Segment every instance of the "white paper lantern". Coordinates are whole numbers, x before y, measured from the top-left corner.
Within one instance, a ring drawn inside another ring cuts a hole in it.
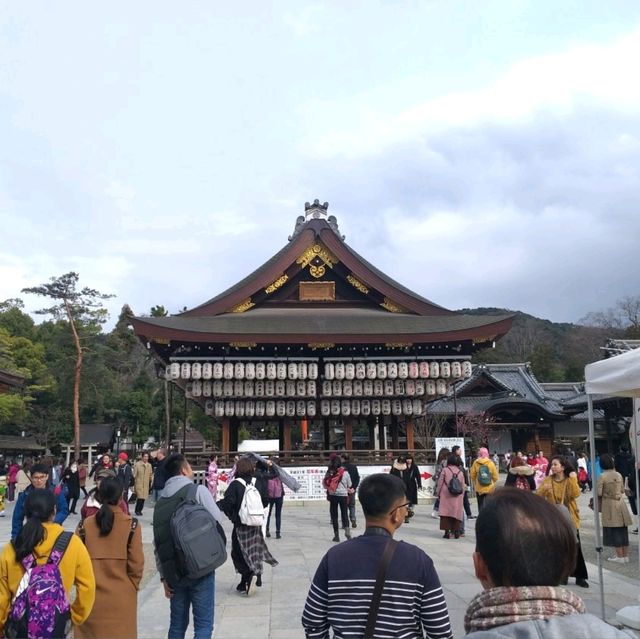
[[[407,396],[411,396],[415,395],[415,380],[410,379],[406,379],[408,380],[404,383],[404,389],[405,393]]]
[[[387,416],[391,415],[391,404],[392,404],[391,400],[387,399],[383,399],[381,402],[381,411],[382,415]]]
[[[244,392],[244,382],[239,380],[237,380],[233,382],[233,392],[234,396],[239,397],[243,396]]]
[[[306,412],[306,407],[307,403],[302,400],[300,400],[296,402],[296,412],[297,416],[301,417],[305,416]]]
[[[274,362],[270,362],[266,364],[266,378],[269,380],[275,380],[277,371],[276,365]]]
[[[440,367],[440,376],[445,379],[447,379],[451,377],[451,366],[449,362],[441,362]]]
[[[278,397],[284,397],[286,393],[286,385],[284,381],[280,380],[279,380],[275,382],[275,395]]]
[[[333,394],[333,389],[332,382],[328,380],[324,380],[322,383],[322,395],[326,397],[331,397]]]
[[[330,400],[323,400],[320,402],[321,414],[322,416],[326,417],[330,415],[331,411],[331,409]]]
[[[403,414],[407,416],[411,416],[413,413],[413,404],[412,400],[406,399],[402,401],[402,410]]]
[[[398,364],[395,362],[389,362],[387,365],[387,377],[390,379],[396,379],[398,376]]]
[[[265,408],[265,412],[268,417],[272,417],[275,416],[276,410],[276,402],[272,400],[268,400],[266,403]]]
[[[207,362],[202,365],[202,377],[204,380],[208,380],[212,379],[213,375],[213,367],[211,363]]]
[[[462,364],[462,374],[463,378],[467,378],[471,377],[472,373],[472,366],[471,362],[465,360]]]
[[[218,380],[219,381],[214,381],[212,384],[212,393],[214,397],[221,397],[223,394],[223,384],[222,382]]]
[[[171,379],[179,379],[180,375],[180,365],[177,363],[172,363],[170,366],[170,373]]]
[[[438,362],[430,362],[429,366],[429,370],[430,378],[434,378],[434,379],[439,377],[440,369]]]
[[[345,379],[349,380],[353,380],[355,377],[355,364],[350,362],[345,364]]]
[[[214,404],[213,400],[207,400],[205,404],[205,414],[209,416],[213,415],[214,411]]]
[[[391,405],[392,413],[394,416],[398,416],[402,414],[402,400],[396,399],[395,399],[391,401],[392,407]]]
[[[244,363],[240,362],[235,362],[233,365],[233,377],[236,379],[244,379]]]
[[[275,394],[275,382],[271,380],[269,380],[265,382],[265,393],[266,397],[273,397]]]
[[[246,402],[245,409],[245,413],[246,417],[251,418],[255,416],[255,402],[251,400],[250,400]]]
[[[308,417],[312,418],[315,417],[316,413],[316,405],[315,401],[307,401],[306,413]]]
[[[340,416],[341,404],[340,400],[334,400],[336,399],[332,400],[331,401],[331,415],[334,416]]]
[[[378,379],[373,381],[373,392],[374,396],[379,397],[383,396],[384,392],[384,384],[383,380]]]
[[[247,362],[245,365],[245,369],[244,373],[247,380],[254,380],[256,376],[255,373],[255,363],[251,362]]]
[[[334,380],[335,376],[334,364],[330,362],[326,362],[324,368],[324,375],[325,379],[330,380]]]
[[[413,414],[417,416],[422,415],[423,411],[423,404],[421,400],[417,399],[413,400]]]
[[[353,383],[353,395],[357,397],[362,397],[363,393],[364,384],[362,380],[355,380]]]
[[[213,365],[213,379],[217,380],[221,380],[223,378],[223,374],[224,368],[222,363],[220,362],[215,362]]]
[[[307,395],[311,397],[315,397],[317,393],[317,386],[315,381],[311,381],[307,382]]]
[[[247,397],[253,397],[254,395],[254,382],[250,381],[245,381],[244,384],[244,395]]]
[[[300,380],[296,382],[296,392],[295,394],[300,397],[304,397],[306,395],[307,383],[307,382]]]
[[[298,377],[298,364],[293,362],[289,362],[287,366],[287,374],[288,378],[292,380],[296,380]]]
[[[381,414],[381,401],[377,399],[373,399],[375,400],[371,400],[371,413],[376,416]]]
[[[223,417],[224,415],[224,402],[222,401],[216,401],[214,405],[214,415],[217,417]]]
[[[294,417],[296,413],[296,402],[291,400],[286,402],[286,415],[289,417]],[[297,369],[296,372],[297,374]]]
[[[377,367],[375,363],[373,362],[368,362],[366,365],[366,378],[371,379],[375,379],[377,376]]]
[[[263,401],[257,401],[256,404],[256,416],[258,417],[262,417],[265,415],[266,409],[265,402]]]
[[[229,380],[233,379],[234,375],[234,367],[233,363],[229,362],[225,362],[223,365],[223,378],[227,380]],[[226,412],[226,408],[225,406],[225,410]]]
[[[429,378],[430,376],[430,370],[429,363],[425,361],[421,361],[419,364],[419,374],[420,378],[425,379]]]
[[[230,400],[226,400],[224,408],[225,412],[225,415],[230,417],[235,415],[235,402]]]
[[[423,380],[416,380],[415,383],[415,394],[421,396],[425,394],[426,390],[426,382]]]
[[[383,391],[385,396],[390,396],[394,395],[394,381],[392,380],[385,380],[383,386],[384,386],[384,390]]]
[[[332,393],[333,395],[338,397],[342,395],[342,382],[338,380],[334,380],[332,383]]]
[[[191,369],[191,378],[195,380],[197,380],[201,379],[202,375],[202,366],[200,363],[196,362],[192,364]]]
[[[202,382],[199,380],[197,380],[192,383],[191,390],[191,392],[194,397],[198,397],[202,396]]]
[[[340,380],[346,379],[345,378],[345,364],[341,362],[339,362],[335,364],[334,369],[335,379]]]
[[[394,395],[399,396],[401,396],[405,394],[405,389],[406,383],[402,380],[398,379],[394,381]]]
[[[257,397],[264,397],[265,395],[265,382],[261,381],[256,381],[254,385],[254,391]]]
[[[202,395],[205,397],[211,397],[212,393],[212,383],[209,381],[204,381],[202,384]]]
[[[371,413],[371,409],[370,400],[361,400],[361,415],[366,417],[370,415]]]
[[[225,397],[229,397],[233,396],[233,392],[234,390],[233,386],[233,382],[229,381],[225,381],[223,384],[223,394]]]
[[[180,375],[182,379],[189,379],[190,377],[191,369],[191,365],[188,363],[183,363],[182,362],[181,367]]]
[[[436,394],[436,382],[433,380],[430,380],[426,381],[426,394],[430,396],[432,396]]]
[[[294,381],[289,380],[285,382],[286,386],[286,396],[289,397],[294,397],[296,394],[296,382]]]
[[[455,379],[460,379],[462,376],[462,367],[460,362],[455,361],[451,363],[451,377]]]
[[[437,394],[441,395],[445,395],[447,393],[448,387],[446,381],[442,380],[443,379],[438,379],[436,383],[436,390]]]
[[[318,364],[314,362],[312,362],[307,365],[307,377],[311,380],[316,380],[318,376]]]
[[[419,367],[418,363],[414,361],[415,362],[410,362],[408,368],[408,377],[412,379],[417,379],[419,376]]]
[[[407,362],[399,362],[398,365],[398,378],[401,379],[407,379],[409,375],[408,376],[409,371],[409,367]]]
[[[342,392],[343,396],[347,397],[351,397],[353,394],[353,389],[352,382],[346,380],[342,382]]]
[[[350,400],[342,400],[341,403],[341,412],[342,416],[347,417],[351,415],[351,404]]]
[[[238,417],[244,417],[245,411],[245,405],[244,401],[235,401],[235,415]]]
[[[165,367],[164,378],[166,380],[170,380],[172,379],[171,374],[171,366],[169,365]]]
[[[376,372],[377,378],[381,379],[385,379],[387,376],[387,366],[385,362],[378,362],[376,366]]]
[[[266,377],[266,367],[264,363],[262,362],[258,362],[255,366],[255,375],[257,380],[264,380]]]
[[[369,396],[373,395],[373,385],[374,381],[369,379],[368,379],[363,382],[363,395],[365,396]]]
[[[297,378],[301,380],[305,380],[307,377],[307,364],[304,362],[299,362],[297,365]]]
[[[287,364],[283,362],[278,362],[277,365],[277,379],[280,380],[285,380],[287,377]]]
[[[362,380],[366,378],[366,367],[364,363],[363,362],[359,362],[355,364],[355,378],[358,380]]]
[[[355,416],[359,416],[361,411],[361,404],[360,400],[352,400],[351,403],[351,414]]]

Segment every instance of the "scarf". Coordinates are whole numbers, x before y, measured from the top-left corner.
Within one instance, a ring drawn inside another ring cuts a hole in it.
[[[496,627],[518,622],[574,614],[582,614],[586,611],[583,601],[571,591],[563,587],[541,586],[497,587],[484,591],[473,598],[469,605],[464,620],[464,625],[466,633],[482,630],[486,630]]]
[[[288,488],[294,492],[298,492],[300,489],[300,484],[298,480],[278,465],[272,461],[272,466],[280,479]],[[243,457],[247,457],[251,459],[255,462],[259,461],[266,464],[266,458],[252,452],[247,452],[242,455]],[[235,475],[235,464],[232,470],[234,477]],[[229,475],[231,478],[231,473]]]

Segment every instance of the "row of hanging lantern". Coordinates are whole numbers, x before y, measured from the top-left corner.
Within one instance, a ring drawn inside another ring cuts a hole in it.
[[[471,362],[467,361],[376,361],[367,362],[324,362],[323,376],[325,380],[398,380],[438,379],[460,379],[470,377],[472,372]],[[317,380],[319,371],[317,362],[237,362],[193,362],[171,363],[166,370],[166,379],[213,380],[281,380]]]
[[[237,398],[268,397],[304,397],[313,398],[317,397],[317,383],[313,381],[240,381],[206,381],[197,380],[187,383],[186,390],[191,397]],[[435,380],[356,380],[352,381],[324,380],[321,384],[321,397],[404,397],[445,395],[448,391],[450,385],[442,378]]]
[[[218,417],[245,417],[249,418],[276,417],[315,417],[318,413],[318,407],[321,416],[326,417],[332,416],[337,417],[380,415],[387,416],[418,416],[423,414],[424,409],[423,402],[418,399],[405,399],[341,400],[333,399],[316,402],[299,400],[295,401],[270,400],[266,401],[221,401],[207,400],[205,407],[206,414]]]

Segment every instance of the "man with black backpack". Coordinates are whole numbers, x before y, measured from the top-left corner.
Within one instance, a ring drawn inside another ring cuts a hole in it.
[[[226,539],[220,523],[222,514],[205,486],[196,486],[193,482],[193,470],[184,455],[176,454],[166,458],[165,469],[167,480],[154,510],[153,525],[155,555],[166,597],[170,599],[170,625],[168,635],[171,639],[185,636],[189,621],[189,608],[193,607],[193,621],[195,638],[202,639],[210,638],[213,631],[215,596],[215,569],[226,560]]]

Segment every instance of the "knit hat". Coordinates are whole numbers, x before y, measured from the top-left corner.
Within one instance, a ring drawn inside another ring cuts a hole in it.
[[[123,452],[122,452],[118,454],[118,459],[125,461],[128,461],[128,457],[127,453]]]

